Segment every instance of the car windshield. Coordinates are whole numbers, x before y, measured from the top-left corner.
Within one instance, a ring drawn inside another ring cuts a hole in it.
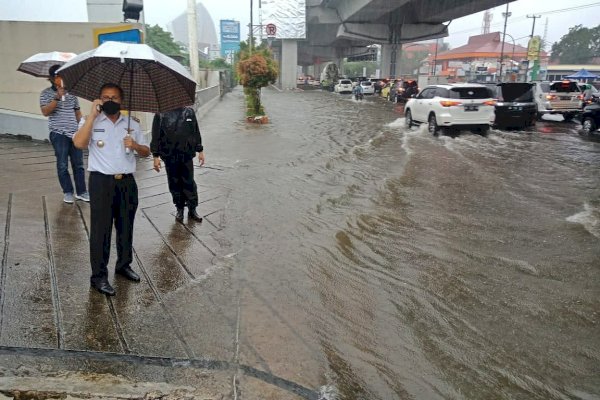
[[[504,101],[513,102],[530,102],[534,100],[533,93],[531,89],[531,85],[527,83],[508,83],[500,86],[499,91],[501,94],[500,98]]]
[[[341,79],[340,84],[350,84],[353,83],[349,80],[342,80]]]
[[[561,81],[557,82],[553,82],[550,86],[550,91],[561,93],[579,92],[580,91],[578,86],[576,82],[568,81]]]
[[[483,99],[490,98],[494,97],[489,89],[485,87],[454,87],[449,90],[449,97],[455,99]]]
[[[361,82],[361,85],[364,86],[371,86],[372,84],[372,82],[368,81],[365,81]]]

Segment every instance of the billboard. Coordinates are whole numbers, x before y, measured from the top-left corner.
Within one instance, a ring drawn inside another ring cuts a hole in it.
[[[239,51],[240,47],[240,25],[239,21],[229,20],[220,20],[220,27],[221,57],[225,59],[227,62],[232,63],[233,61],[235,52]]]
[[[263,22],[263,26],[271,23],[276,26],[276,39],[306,39],[306,0],[262,0]]]

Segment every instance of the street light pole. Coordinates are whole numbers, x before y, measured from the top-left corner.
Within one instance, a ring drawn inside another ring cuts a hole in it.
[[[440,39],[436,38],[436,43],[434,59],[432,72],[432,76],[434,76],[436,75],[437,57],[439,40]]]
[[[502,82],[503,66],[504,50],[505,40],[506,34],[507,20],[511,15],[511,13],[507,10],[509,9],[509,5],[507,2],[506,7],[506,12],[501,14],[504,16],[504,22],[503,35],[501,47],[500,65],[499,76],[498,78],[500,82]],[[514,45],[513,48],[514,50]]]
[[[253,20],[253,0],[250,0],[250,14],[249,39],[249,50],[250,54],[252,53],[253,49],[253,27],[254,29]]]

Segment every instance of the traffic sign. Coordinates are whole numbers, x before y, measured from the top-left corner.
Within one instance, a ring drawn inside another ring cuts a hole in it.
[[[271,23],[270,23],[266,25],[266,33],[268,37],[272,37],[274,38],[276,36],[277,28],[275,24]]]

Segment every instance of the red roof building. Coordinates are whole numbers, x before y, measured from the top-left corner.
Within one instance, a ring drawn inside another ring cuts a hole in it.
[[[445,52],[439,53],[437,55],[431,54],[428,61],[437,65],[438,71],[441,64],[441,70],[436,74],[459,80],[473,79],[478,74],[487,76],[495,75],[500,66],[500,60],[502,52],[502,47],[501,32],[492,32],[492,33],[473,36],[470,37],[467,44]],[[527,48],[519,45],[511,41],[504,43],[503,61],[504,61],[503,71],[509,72],[514,74],[515,69],[521,65],[521,61],[527,60]],[[546,52],[541,52],[540,57],[543,61],[547,60],[548,56]],[[505,38],[509,39],[508,34]]]

